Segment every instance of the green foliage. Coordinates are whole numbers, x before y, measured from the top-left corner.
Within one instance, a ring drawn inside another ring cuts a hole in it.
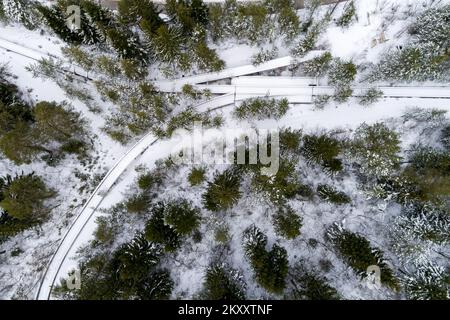
[[[326,52],[321,55],[310,60],[305,62],[303,65],[303,71],[304,71],[306,75],[310,76],[319,77],[325,75],[328,71],[331,65],[333,58],[330,52]]]
[[[395,290],[399,289],[398,281],[393,272],[389,267],[384,260],[383,254],[380,249],[371,247],[370,242],[365,238],[359,235],[346,230],[336,224],[335,224],[327,230],[327,237],[341,256],[352,269],[363,278],[368,276],[367,269],[370,266],[378,266],[381,270],[381,283]]]
[[[129,199],[128,198],[125,204],[128,212],[133,213],[145,213],[148,209],[150,205],[151,200],[149,196],[145,193],[142,192],[140,193],[132,195]]]
[[[241,277],[237,271],[225,265],[216,263],[212,263],[206,271],[206,273],[203,290],[201,294],[202,299],[209,300],[245,300],[245,284]]]
[[[194,186],[202,184],[205,179],[206,168],[198,168],[194,167],[191,171],[188,176],[188,180],[191,186]]]
[[[160,26],[164,23],[160,17],[155,5],[152,1],[146,0],[120,0],[117,5],[118,5],[119,18],[121,22],[130,25],[138,25],[147,32],[152,33]]]
[[[342,204],[346,204],[351,202],[351,198],[343,192],[338,191],[333,188],[332,186],[319,184],[317,188],[317,192],[320,198],[321,198],[332,203],[340,205]]]
[[[334,138],[330,135],[326,133],[324,133],[317,135],[305,135],[303,138],[303,142],[302,153],[308,162],[309,164],[314,163],[318,164],[324,168],[327,172],[333,174],[343,170],[343,168],[341,160],[337,158],[342,150],[342,146],[340,141]]]
[[[232,169],[227,169],[222,173],[216,174],[213,181],[208,183],[207,191],[202,196],[203,200],[203,204],[205,208],[211,211],[217,211],[226,210],[232,207],[239,200],[241,196],[240,187],[240,177],[237,171]]]
[[[370,88],[362,95],[364,96],[360,97],[359,103],[364,106],[366,106],[372,104],[376,102],[383,96],[383,92],[382,91],[375,88]]]
[[[202,41],[195,45],[194,49],[195,55],[195,60],[199,69],[202,71],[211,72],[217,72],[222,70],[225,66],[225,62],[219,58],[215,50],[209,48],[206,43]]]
[[[374,68],[368,79],[370,81],[434,81],[445,82],[449,80],[449,68],[448,37],[450,30],[448,20],[448,16],[450,12],[450,5],[444,5],[431,8],[419,15],[415,22],[412,23],[409,28],[411,39],[406,47],[401,50],[387,53]]]
[[[276,47],[270,50],[262,50],[252,56],[251,61],[253,66],[258,66],[265,62],[269,61],[276,58],[278,54],[278,50]]]
[[[280,30],[280,34],[284,35],[289,43],[291,41],[300,33],[300,20],[296,12],[291,4],[283,6],[278,15],[278,22]]]
[[[304,263],[297,263],[289,273],[289,290],[287,298],[295,300],[339,300],[340,297],[336,289],[329,285],[327,279],[315,271],[308,270]]]
[[[201,218],[200,215],[200,208],[193,207],[191,203],[185,200],[178,200],[178,201],[167,203],[165,210],[165,222],[171,226],[178,234],[183,235],[189,235],[193,233],[200,225]]]
[[[302,218],[294,212],[294,210],[289,206],[280,207],[273,217],[273,223],[277,234],[287,239],[294,239],[300,235],[300,229],[302,226]]]
[[[166,224],[165,219],[165,212],[166,208],[165,204],[161,203],[157,203],[151,207],[150,211],[152,215],[150,219],[147,222],[145,228],[145,236],[147,240],[153,242],[158,243],[164,246],[165,251],[169,252],[173,252],[177,250],[181,245],[181,240],[180,235],[176,232],[172,226]]]
[[[253,172],[252,183],[252,187],[270,201],[275,204],[284,204],[287,199],[291,199],[297,196],[307,197],[307,198],[311,196],[311,191],[309,187],[300,183],[299,178],[295,170],[295,163],[287,160],[282,160],[279,165],[279,168],[277,172],[274,176],[269,176],[262,174],[258,168]]]
[[[290,128],[285,128],[280,131],[279,135],[280,143],[280,148],[283,150],[289,151],[295,153],[299,152],[301,142],[302,140],[302,131],[300,130],[294,130]]]
[[[315,107],[316,108],[320,110],[320,109],[324,109],[325,107],[330,101],[332,97],[333,96],[328,95],[324,94],[326,95],[317,95],[313,96],[313,103]]]
[[[17,22],[23,25],[26,29],[32,30],[36,28],[39,24],[39,18],[36,10],[36,6],[35,2],[29,2],[25,0],[4,0],[0,2],[0,21],[7,22]]]
[[[342,15],[336,22],[337,25],[341,27],[348,27],[351,23],[354,18],[356,18],[357,19],[355,6],[353,1],[351,1],[345,8],[345,9]]]
[[[377,177],[388,176],[396,169],[399,163],[400,142],[398,134],[394,131],[390,130],[385,124],[381,123],[370,125],[364,123],[356,129],[351,147],[351,152],[356,159],[360,162],[362,172],[368,175]]]
[[[268,9],[264,4],[252,2],[238,2],[235,0],[228,0],[221,4],[214,4],[210,6],[209,15],[211,37],[215,41],[222,40],[228,38],[235,38],[245,43],[252,44],[264,42],[272,36],[274,25],[269,13]]]
[[[139,175],[137,183],[138,183],[138,187],[142,190],[147,191],[160,184],[164,181],[161,175],[156,172],[146,172],[140,175]]]
[[[78,137],[82,139],[86,133],[85,126],[85,121],[81,118],[81,114],[73,110],[73,108],[64,104],[58,104],[55,102],[49,102],[43,101],[38,103],[37,103],[33,110],[33,112],[37,127],[42,139],[49,140],[54,140],[60,142],[66,142]]]
[[[328,83],[336,88],[344,88],[350,85],[355,79],[357,72],[356,66],[353,62],[349,61],[344,61],[338,58],[332,62],[331,67],[329,71],[328,78]]]
[[[168,271],[156,268],[163,253],[159,246],[147,241],[143,235],[138,234],[134,239],[127,243],[123,244],[111,254],[99,254],[95,255],[80,265],[81,275],[81,288],[69,291],[63,282],[56,290],[57,295],[67,299],[88,300],[124,300],[128,299],[159,300],[169,298],[174,284]]]
[[[255,226],[251,226],[244,231],[243,237],[244,249],[252,267],[255,273],[255,277],[258,283],[265,289],[271,293],[278,294],[282,294],[282,293],[286,286],[286,278],[288,271],[288,262],[286,249],[276,244],[273,245],[270,251],[266,251],[267,237]]]
[[[428,262],[420,265],[414,273],[407,275],[402,279],[408,298],[412,300],[450,300],[450,295],[448,285],[450,279],[448,273],[441,267]]]
[[[336,101],[338,103],[342,103],[347,102],[352,95],[353,93],[353,89],[349,86],[344,86],[335,88],[334,97],[334,101]]]
[[[449,152],[437,150],[430,147],[418,146],[413,151],[409,159],[409,165],[404,169],[403,174],[404,177],[413,183],[421,190],[422,196],[422,200],[429,200],[444,199],[450,195],[450,156]]]
[[[323,23],[319,22],[311,25],[308,29],[305,36],[302,39],[296,43],[291,51],[291,54],[296,57],[303,57],[310,51],[314,49],[318,40],[320,34],[322,30],[322,24]]]
[[[39,176],[35,176],[32,172],[32,174],[16,176],[15,178],[5,183],[4,178],[2,178],[0,200],[0,207],[6,211],[8,215],[15,219],[27,222],[27,223],[32,224],[40,222],[45,218],[49,210],[48,206],[45,205],[45,201],[55,195],[45,184]]]
[[[245,119],[249,120],[252,119],[261,120],[270,118],[279,119],[284,116],[287,112],[289,108],[289,103],[287,99],[278,100],[274,98],[267,98],[269,97],[262,98],[256,97],[258,98],[252,98],[245,100],[236,108],[235,107],[234,115],[236,118],[241,120]]]
[[[211,117],[209,113],[200,113],[196,111],[193,107],[188,107],[188,108],[173,116],[169,120],[167,125],[165,134],[168,138],[172,136],[176,130],[184,130],[191,131],[195,122],[201,122],[203,127],[220,127],[222,124],[222,119],[220,115],[215,117]]]

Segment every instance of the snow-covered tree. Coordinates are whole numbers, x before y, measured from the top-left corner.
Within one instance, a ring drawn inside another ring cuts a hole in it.
[[[305,62],[303,65],[303,70],[307,75],[317,77],[325,75],[329,69],[332,61],[333,60],[332,56],[330,52],[325,52],[325,53],[317,57]]]
[[[38,20],[37,15],[35,9],[35,3],[31,1],[21,0],[0,0],[0,22],[3,18],[9,21],[17,22],[23,24],[26,28],[30,29],[34,29],[38,24]]]
[[[279,208],[277,212],[273,216],[273,221],[274,227],[278,235],[279,235],[287,239],[294,239],[300,235],[300,229],[302,226],[302,218],[297,214],[294,211],[288,204]]]
[[[394,290],[398,290],[398,281],[393,272],[386,263],[382,251],[377,248],[373,248],[368,240],[362,236],[344,229],[340,224],[334,224],[328,228],[326,235],[328,240],[331,242],[339,254],[357,274],[364,278],[368,276],[367,271],[369,266],[378,266],[381,270],[381,282]]]
[[[238,201],[241,196],[240,187],[240,183],[241,179],[239,175],[234,169],[228,169],[221,174],[216,174],[212,182],[208,182],[208,186],[206,192],[202,196],[203,200],[203,204],[205,208],[211,211],[216,211],[225,210],[230,208]]]
[[[328,283],[327,279],[311,268],[306,266],[306,262],[302,261],[295,264],[290,270],[288,278],[288,290],[287,297],[288,299],[303,300],[339,300],[340,297],[337,291]]]
[[[347,27],[351,24],[352,20],[356,17],[357,20],[355,4],[353,0],[346,5],[343,13],[340,18],[336,21],[336,24],[341,27]]]
[[[273,245],[270,251],[266,251],[267,236],[262,233],[260,229],[253,225],[244,231],[243,238],[243,244],[246,255],[251,265],[254,270],[256,279],[263,288],[272,293],[281,294],[286,286],[286,278],[288,271],[287,251],[282,247],[276,244]]]
[[[201,298],[208,300],[241,300],[245,299],[245,291],[246,285],[241,274],[236,270],[223,263],[214,262],[209,265],[206,271],[205,279],[202,292],[200,294]]]
[[[414,300],[446,300],[450,299],[449,283],[450,279],[448,274],[444,268],[429,262],[423,264],[418,266],[416,271],[409,274],[402,278],[402,282],[405,288],[408,298]]]
[[[361,105],[366,106],[372,104],[376,102],[383,96],[383,92],[382,91],[375,88],[370,88],[366,90],[361,97],[360,96],[359,102]]]
[[[360,171],[367,175],[375,177],[385,177],[391,175],[399,165],[400,140],[398,135],[395,131],[391,130],[383,123],[378,123],[371,125],[363,123],[355,132],[351,149],[351,153],[361,165]]]

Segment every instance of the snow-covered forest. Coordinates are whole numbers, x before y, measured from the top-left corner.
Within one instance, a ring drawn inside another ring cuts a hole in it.
[[[450,0],[357,0],[335,1],[307,0],[300,6],[292,0],[235,1],[169,0],[163,5],[147,0],[94,1],[88,0],[0,0],[0,299],[141,300],[450,300]],[[201,151],[209,156],[189,162],[175,161],[196,149],[189,139],[198,135],[198,123],[203,126]],[[271,137],[252,144],[248,132],[262,136],[271,131]],[[237,144],[236,150],[221,149],[225,138]],[[267,156],[277,169],[269,173]]]

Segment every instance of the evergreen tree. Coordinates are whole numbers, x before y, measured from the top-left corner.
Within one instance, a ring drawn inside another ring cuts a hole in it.
[[[303,138],[303,142],[302,153],[306,159],[310,164],[315,163],[320,165],[328,172],[332,174],[341,171],[343,168],[341,160],[337,158],[341,152],[342,148],[342,145],[340,141],[325,133],[317,135],[305,135]]]
[[[300,235],[300,229],[302,226],[302,218],[294,212],[294,210],[289,206],[284,206],[279,209],[273,217],[273,221],[275,229],[277,234],[287,239],[294,239]]]
[[[441,266],[434,265],[430,262],[426,262],[425,264],[419,265],[414,273],[407,275],[402,279],[408,298],[414,300],[450,300],[450,295],[448,284],[450,280],[447,272]]]
[[[354,18],[356,17],[357,20],[356,11],[356,9],[353,1],[351,1],[351,2],[347,4],[343,13],[341,17],[337,20],[336,24],[341,27],[348,27]]]
[[[346,230],[334,223],[327,231],[327,239],[333,244],[335,248],[341,256],[353,270],[363,278],[368,276],[367,272],[368,266],[378,266],[381,270],[381,282],[394,290],[399,290],[398,282],[392,270],[389,268],[384,259],[382,251],[377,248],[371,247],[370,242],[365,238],[359,235]]]
[[[383,96],[383,92],[382,91],[375,88],[369,88],[363,95],[360,99],[359,102],[361,105],[366,106],[372,104],[376,102]]]
[[[220,174],[216,174],[214,178],[213,182],[208,182],[207,192],[203,194],[203,204],[205,208],[211,211],[219,211],[228,209],[232,207],[239,199],[241,195],[240,188],[240,178],[238,174],[235,170],[229,169]]]
[[[162,203],[156,203],[150,210],[152,216],[147,222],[145,228],[145,236],[148,241],[154,242],[162,244],[167,252],[174,252],[180,247],[181,243],[180,235],[175,231],[173,227],[165,223],[165,205]]]
[[[175,63],[179,57],[181,53],[181,36],[178,31],[175,27],[169,27],[165,25],[161,25],[156,31],[154,35],[150,38],[148,34],[147,35],[155,51],[156,57],[163,62],[171,64]]]
[[[42,144],[39,138],[39,133],[33,128],[22,122],[18,122],[12,130],[5,134],[0,139],[0,150],[7,158],[18,164],[30,163],[43,153],[50,159],[52,159],[54,152],[42,145]]]
[[[311,60],[307,61],[303,64],[303,69],[304,71],[307,75],[317,77],[325,75],[329,69],[332,61],[333,60],[332,56],[330,52],[325,52],[325,53]]]
[[[85,127],[85,122],[79,113],[74,111],[73,108],[64,104],[58,104],[55,102],[49,102],[44,101],[37,103],[33,110],[33,114],[35,119],[36,125],[40,135],[41,139],[48,140],[52,140],[60,142],[66,142],[69,140],[77,139],[82,140],[84,137],[86,132]]]
[[[281,294],[286,286],[286,276],[288,272],[288,263],[286,250],[275,243],[270,251],[266,251],[267,237],[255,226],[251,226],[244,231],[243,238],[244,247],[246,254],[255,273],[255,277],[258,282],[263,288],[272,293]]]
[[[362,124],[355,132],[354,138],[351,147],[351,151],[354,156],[360,163],[362,172],[372,176],[378,177],[389,176],[398,165],[399,161],[400,142],[397,132],[390,130],[384,123],[377,123],[372,125]]]
[[[357,69],[354,63],[350,61],[346,62],[339,58],[335,59],[331,65],[331,68],[328,75],[328,83],[336,87],[336,88],[340,88],[345,87],[351,84],[355,79],[357,73]]]
[[[189,174],[188,179],[189,182],[191,186],[195,186],[201,184],[205,180],[205,176],[206,170],[203,168],[193,168]]]
[[[16,176],[13,180],[2,188],[0,205],[11,217],[31,224],[41,222],[48,212],[48,208],[45,204],[46,200],[54,196],[53,191],[49,190],[41,178],[32,174],[26,175]]]
[[[267,97],[261,98],[250,98],[245,100],[235,109],[234,114],[235,117],[240,120],[247,119],[251,120],[252,119],[260,120],[273,118],[275,119],[279,119],[285,115],[289,109],[289,103],[287,99],[278,100],[274,98],[269,98]]]
[[[308,270],[304,262],[297,263],[290,271],[288,277],[289,289],[287,299],[304,300],[339,300],[340,297],[336,289],[329,285],[327,279],[318,274],[316,271]]]
[[[191,203],[185,200],[177,200],[179,201],[170,202],[166,205],[165,212],[165,222],[171,225],[176,232],[181,235],[189,235],[193,233],[199,227],[200,223],[200,211],[197,207],[192,207]]]
[[[241,276],[237,271],[224,264],[212,263],[207,269],[201,297],[207,300],[245,300],[245,289],[246,285]]]
[[[49,7],[42,5],[38,5],[37,9],[43,17],[45,22],[52,31],[64,41],[70,44],[76,45],[80,45],[82,43],[83,39],[80,33],[71,30],[67,25],[66,19],[64,13],[61,8],[57,6]]]
[[[319,196],[319,197],[332,203],[340,205],[341,204],[347,204],[351,202],[351,198],[343,192],[338,191],[336,190],[332,187],[328,185],[319,184],[317,188],[317,192]]]
[[[35,29],[38,24],[38,19],[35,8],[35,4],[33,1],[19,0],[0,0],[0,22],[4,16],[5,20],[17,22],[22,24],[28,29]]]

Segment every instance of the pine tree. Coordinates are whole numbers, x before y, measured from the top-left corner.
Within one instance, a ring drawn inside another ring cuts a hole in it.
[[[287,297],[288,299],[303,300],[339,300],[340,297],[336,289],[329,285],[327,279],[319,274],[315,270],[310,270],[306,267],[305,262],[298,263],[290,270],[288,278],[289,289]]]
[[[332,61],[333,60],[332,56],[330,52],[325,52],[325,53],[311,60],[307,61],[303,64],[303,69],[304,71],[307,75],[317,77],[325,75],[329,69]]]
[[[357,234],[344,229],[339,224],[334,224],[328,229],[326,234],[327,238],[333,245],[337,251],[350,267],[363,278],[368,277],[367,270],[369,266],[378,266],[381,270],[381,282],[394,290],[399,290],[398,282],[392,270],[389,268],[384,259],[382,251],[377,248],[371,247],[370,242],[365,238]]]
[[[342,145],[340,141],[328,134],[324,133],[317,135],[305,135],[303,138],[303,142],[302,153],[306,159],[309,164],[316,163],[320,165],[329,173],[333,174],[343,170],[343,168],[341,160],[337,158],[341,152],[342,148]]]
[[[257,97],[259,98],[250,98],[245,100],[237,107],[233,113],[236,118],[242,120],[247,119],[251,120],[252,119],[260,120],[273,118],[274,119],[280,119],[286,114],[289,109],[289,103],[287,99],[278,100],[274,98],[263,97],[263,98]]]
[[[156,57],[163,62],[174,64],[177,60],[181,53],[181,35],[175,27],[169,27],[162,24],[156,31],[154,35],[152,36],[147,35],[148,38],[153,48],[154,48]]]
[[[383,96],[383,92],[382,91],[375,88],[368,88],[370,89],[366,90],[362,97],[360,98],[359,103],[364,106],[366,106],[372,104],[376,102]]]
[[[30,3],[24,0],[0,0],[0,22],[4,16],[7,20],[17,22],[22,24],[28,29],[34,29],[38,24],[38,20],[35,9],[35,4],[32,2]]]
[[[333,61],[328,76],[328,83],[338,88],[342,88],[347,86],[351,84],[355,79],[357,73],[357,69],[354,63],[350,61],[344,61],[338,58]]]
[[[165,212],[165,220],[178,234],[183,235],[189,235],[193,233],[199,227],[201,218],[200,215],[200,209],[192,206],[192,203],[182,199],[174,202],[170,202],[166,205]]]
[[[144,235],[139,234],[128,243],[123,244],[118,250],[116,250],[112,259],[112,265],[117,272],[114,276],[121,282],[131,287],[139,285],[141,280],[147,277],[150,271],[158,264],[163,252],[159,246],[147,241]]]
[[[40,177],[33,174],[17,176],[5,186],[4,185],[1,191],[1,195],[2,199],[0,205],[11,217],[31,224],[41,222],[45,217],[48,212],[48,208],[45,204],[46,200],[54,196],[54,192],[48,189],[47,187]]]
[[[319,184],[317,188],[317,192],[320,198],[328,201],[332,203],[340,205],[343,204],[347,204],[351,202],[351,198],[343,192],[338,191],[329,185]]]
[[[275,229],[277,234],[287,239],[294,239],[300,235],[300,229],[302,226],[302,218],[294,212],[294,210],[289,206],[280,207],[273,217],[273,221]]]
[[[40,135],[41,139],[62,142],[66,142],[74,139],[83,140],[86,134],[85,124],[85,120],[82,118],[80,113],[74,111],[72,107],[65,104],[58,104],[55,102],[49,102],[43,101],[36,104],[36,105],[33,109],[33,114],[35,119],[35,123]]]
[[[384,123],[377,123],[372,125],[364,124],[357,128],[351,147],[352,155],[361,163],[361,171],[366,174],[377,177],[389,176],[398,165],[400,159],[398,155],[400,151],[400,142],[397,132],[390,130]]]
[[[231,169],[229,169],[220,174],[216,174],[214,178],[213,182],[208,182],[207,192],[203,194],[203,204],[205,208],[211,211],[219,211],[228,209],[232,207],[239,199],[241,195],[240,188],[240,178],[237,172]]]
[[[271,250],[267,251],[265,248],[267,244],[267,236],[262,233],[260,229],[253,225],[245,230],[243,236],[243,243],[246,254],[255,273],[255,277],[258,282],[263,288],[272,293],[281,294],[286,286],[286,276],[288,272],[288,263],[286,250],[282,247],[276,244],[273,245]]]
[[[402,280],[404,287],[409,299],[416,300],[450,300],[450,293],[448,285],[450,279],[448,274],[442,266],[434,265],[430,262],[427,262],[422,265],[419,265],[414,273],[406,275]]]
[[[56,6],[51,7],[47,7],[42,5],[38,5],[37,9],[43,17],[45,22],[52,31],[64,41],[70,44],[76,45],[80,45],[83,40],[82,36],[78,33],[71,30],[67,25],[66,20],[64,14],[60,8]]]
[[[207,300],[245,300],[245,283],[238,271],[231,268],[224,264],[216,263],[211,263],[207,269],[201,297]]]
[[[165,216],[164,218],[165,206],[163,203],[158,203],[152,206],[150,211],[152,214],[151,218],[147,222],[145,228],[145,236],[148,241],[154,242],[162,244],[167,252],[174,252],[180,247],[181,243],[180,235],[169,225],[165,223]]]
[[[341,17],[337,20],[336,24],[341,27],[348,27],[352,21],[355,16],[357,20],[356,11],[356,9],[353,1],[351,1],[345,8],[345,9]]]

